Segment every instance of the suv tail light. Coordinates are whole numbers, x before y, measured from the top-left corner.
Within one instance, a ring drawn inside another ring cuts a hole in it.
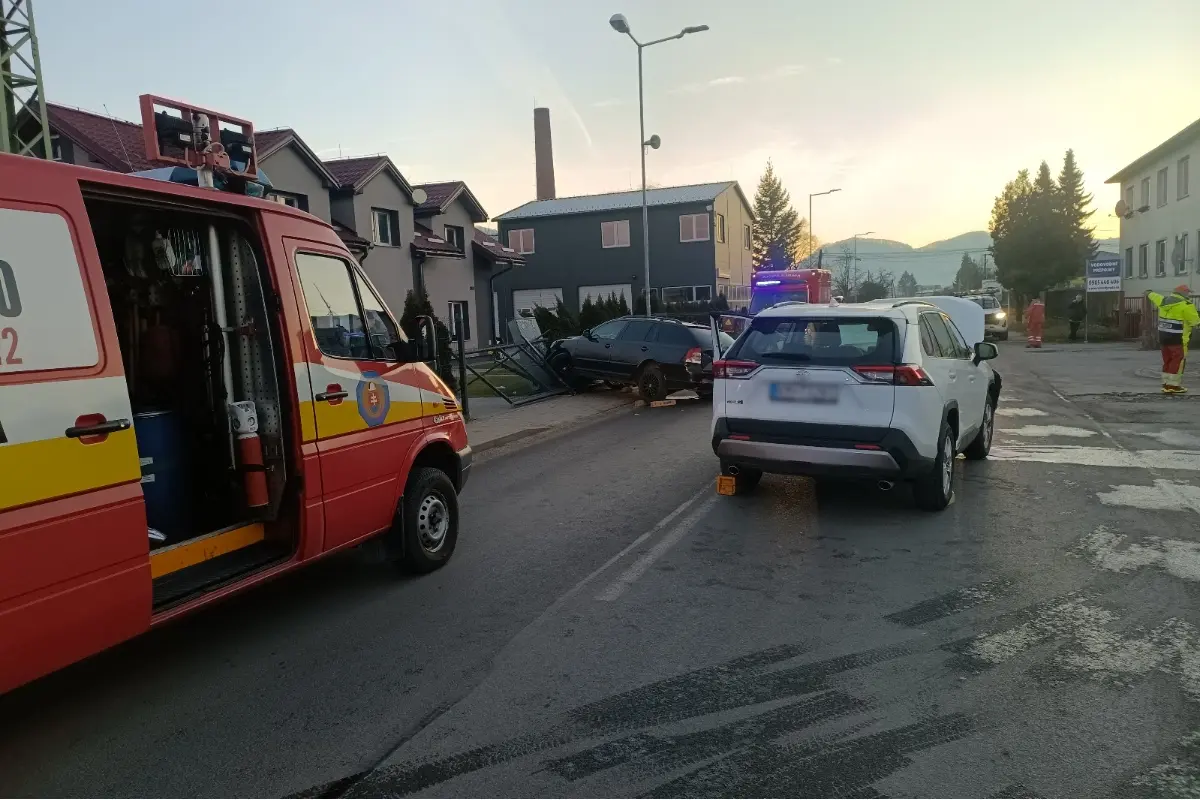
[[[713,374],[714,378],[730,379],[743,379],[747,377],[759,367],[758,363],[749,361],[729,360],[719,360],[713,362]]]
[[[689,350],[686,355],[684,361],[685,364],[698,365],[702,364],[702,350],[698,347],[694,347]]]
[[[869,382],[899,386],[932,386],[933,384],[927,373],[919,366],[910,364],[900,365],[860,366],[853,367],[854,371]]]

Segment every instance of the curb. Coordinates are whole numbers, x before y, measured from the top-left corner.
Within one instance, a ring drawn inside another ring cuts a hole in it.
[[[529,428],[503,435],[477,445],[471,444],[473,452],[477,454],[482,453],[532,437],[550,433],[564,431],[590,422],[609,414],[631,407],[637,398],[630,398],[629,400],[605,409],[554,425]]]

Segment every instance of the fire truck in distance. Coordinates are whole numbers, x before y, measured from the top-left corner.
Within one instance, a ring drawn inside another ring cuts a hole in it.
[[[795,270],[765,270],[754,273],[749,312],[752,316],[775,304],[787,301],[810,303],[829,303],[831,299],[832,274],[830,270],[818,269],[797,269]]]

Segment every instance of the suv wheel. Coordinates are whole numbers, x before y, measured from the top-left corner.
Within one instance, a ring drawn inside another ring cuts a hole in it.
[[[915,481],[913,486],[914,498],[918,508],[928,511],[942,511],[949,505],[952,494],[953,478],[955,459],[953,431],[947,422],[943,421],[937,446],[937,456],[932,470]]]
[[[637,378],[638,393],[647,401],[655,401],[664,399],[667,394],[665,377],[661,368],[657,364],[651,363],[644,366],[640,371]]]
[[[984,405],[982,425],[976,436],[964,451],[965,457],[970,460],[982,460],[988,457],[993,438],[995,418],[995,400],[990,391]]]

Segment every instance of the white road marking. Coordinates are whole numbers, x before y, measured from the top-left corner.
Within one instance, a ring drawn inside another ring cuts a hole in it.
[[[1154,439],[1165,445],[1200,447],[1200,436],[1184,431],[1176,429],[1167,429],[1159,431],[1143,431],[1123,430],[1120,432]]]
[[[999,416],[1014,417],[1036,417],[1047,416],[1047,412],[1035,408],[1025,407],[1008,407],[1002,406],[995,409],[995,414]]]
[[[1096,431],[1081,428],[1055,425],[1028,425],[1017,428],[1003,429],[1003,433],[1026,437],[1049,437],[1053,436],[1077,438],[1086,438],[1096,435]]]
[[[677,524],[650,549],[621,574],[618,578],[595,598],[600,601],[610,602],[617,599],[648,570],[651,565],[665,554],[676,544],[690,532],[693,527],[712,507],[717,501],[718,497],[713,495]],[[659,529],[668,522],[669,518],[661,523],[654,530]]]
[[[1190,510],[1200,514],[1200,488],[1185,483],[1156,479],[1153,486],[1135,485],[1123,485],[1113,486],[1113,491],[1098,493],[1098,497],[1103,504],[1115,506],[1119,505],[1148,510]]]
[[[988,458],[999,461],[1031,462],[1098,467],[1200,471],[1200,451],[1180,450],[1151,450],[1135,451],[1111,448],[1075,446],[1042,446],[1015,446],[993,447]]]
[[[1200,543],[1151,537],[1144,539],[1139,543],[1132,543],[1121,549],[1126,537],[1100,525],[1093,533],[1085,536],[1077,551],[1091,560],[1098,568],[1119,573],[1130,572],[1149,567],[1157,567],[1180,579],[1190,581],[1200,581]]]

